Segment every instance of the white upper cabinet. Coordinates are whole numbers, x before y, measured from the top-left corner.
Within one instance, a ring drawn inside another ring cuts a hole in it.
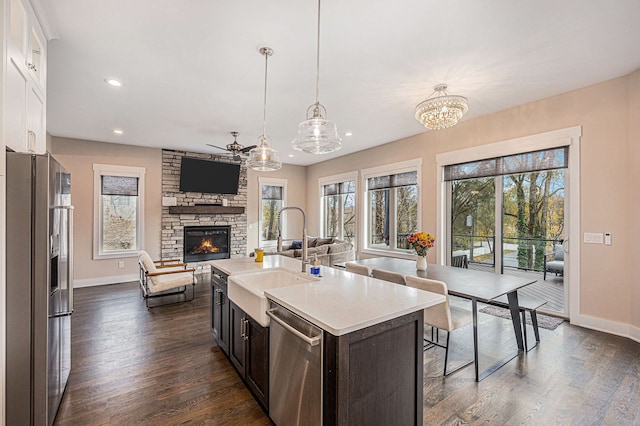
[[[27,0],[8,0],[10,10],[8,14],[9,20],[8,24],[10,37],[9,42],[16,48],[15,52],[19,52],[20,58],[32,79],[38,85],[42,92],[45,92],[46,86],[46,39],[34,12]]]
[[[46,149],[46,39],[40,25],[28,0],[7,0],[5,5],[9,9],[6,14],[7,19],[6,72],[4,80],[5,88],[5,103],[4,132],[6,145],[14,151],[23,152],[44,153]]]

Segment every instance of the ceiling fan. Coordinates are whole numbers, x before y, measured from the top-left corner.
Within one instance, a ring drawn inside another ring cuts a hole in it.
[[[239,162],[243,157],[247,155],[250,150],[256,147],[256,145],[245,147],[237,142],[237,137],[240,133],[236,131],[229,132],[234,138],[233,143],[227,144],[225,148],[221,147],[211,144],[205,144],[207,145],[216,148],[220,150],[226,151],[230,154],[225,155],[232,155],[233,159]]]

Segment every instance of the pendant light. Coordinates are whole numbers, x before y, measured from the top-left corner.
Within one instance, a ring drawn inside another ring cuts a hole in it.
[[[306,113],[307,119],[299,124],[298,129],[298,133],[292,144],[293,148],[297,150],[313,154],[324,154],[339,150],[342,146],[342,141],[338,134],[336,124],[330,121],[326,117],[326,109],[319,101],[319,84],[320,50],[320,0],[318,0],[317,48],[316,87],[316,102],[308,108]]]
[[[249,151],[249,157],[246,162],[246,166],[251,169],[257,171],[273,171],[278,170],[283,166],[276,151],[270,147],[271,141],[266,132],[267,95],[267,80],[268,58],[275,53],[270,47],[261,47],[258,52],[265,57],[265,73],[264,96],[263,132],[259,138],[257,146]]]

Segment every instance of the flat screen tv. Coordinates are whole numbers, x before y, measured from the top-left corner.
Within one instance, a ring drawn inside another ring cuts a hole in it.
[[[188,157],[182,157],[181,164],[179,190],[183,192],[193,192],[223,194],[237,194],[238,190],[240,171],[240,165],[236,164]]]

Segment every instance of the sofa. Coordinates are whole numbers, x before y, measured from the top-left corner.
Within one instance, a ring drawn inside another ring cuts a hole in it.
[[[328,266],[332,266],[337,263],[355,260],[355,250],[353,244],[350,242],[333,238],[325,238],[307,237],[308,244],[307,255],[312,260],[315,256],[320,261],[321,265]],[[302,258],[302,240],[295,240],[287,245],[283,245],[282,251],[278,252],[265,253],[265,255],[270,255],[277,254],[294,258]]]

